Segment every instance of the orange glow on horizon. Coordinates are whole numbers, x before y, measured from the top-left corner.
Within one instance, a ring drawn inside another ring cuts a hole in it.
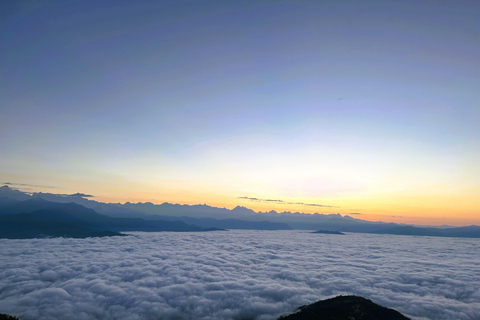
[[[441,193],[437,191],[421,192],[391,192],[379,193],[374,192],[359,194],[327,194],[316,197],[300,197],[274,193],[268,194],[259,194],[251,192],[228,189],[220,190],[211,185],[207,185],[203,188],[192,182],[189,188],[173,183],[160,186],[149,183],[134,182],[127,180],[122,180],[117,177],[99,177],[93,181],[76,179],[69,180],[63,179],[54,180],[50,179],[48,184],[55,187],[41,187],[42,182],[48,179],[41,179],[37,181],[19,176],[10,176],[9,180],[27,184],[38,184],[38,187],[30,187],[23,190],[29,192],[39,192],[61,194],[72,194],[78,192],[94,195],[92,200],[109,203],[142,202],[150,202],[156,204],[160,204],[165,202],[191,205],[204,204],[215,207],[231,209],[237,206],[241,206],[251,209],[256,212],[267,212],[273,210],[280,212],[288,211],[293,212],[348,215],[354,218],[370,221],[377,221],[424,225],[443,225],[462,226],[475,224],[480,226],[480,200],[477,195],[480,194],[480,187],[460,190],[454,193]]]
[[[137,197],[117,197],[107,196],[94,198],[94,200],[102,202],[121,203],[130,202],[134,203],[141,202],[150,202],[156,204],[169,203],[191,205],[201,205],[205,204],[214,207],[232,209],[237,206],[242,206],[257,212],[267,212],[273,210],[277,212],[298,212],[310,214],[316,213],[323,214],[336,214],[347,215],[353,218],[370,221],[378,221],[422,225],[443,225],[462,226],[476,224],[480,224],[479,212],[474,207],[468,208],[464,206],[460,209],[453,206],[441,206],[445,201],[438,202],[438,205],[407,202],[400,199],[383,199],[356,201],[349,199],[330,201],[331,207],[312,206],[307,204],[320,204],[320,202],[312,203],[298,200],[294,202],[301,202],[306,204],[286,203],[276,203],[272,201],[254,201],[235,197],[217,196],[208,194],[188,195],[184,193],[173,195],[160,199],[156,198],[157,194],[137,194]]]

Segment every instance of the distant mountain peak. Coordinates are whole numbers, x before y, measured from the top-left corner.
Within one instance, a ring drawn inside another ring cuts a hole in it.
[[[22,201],[25,200],[29,199],[32,197],[30,195],[24,192],[14,189],[13,189],[7,185],[3,185],[0,189],[0,197],[9,198]]]
[[[231,210],[232,213],[239,214],[255,214],[256,212],[251,209],[246,208],[246,207],[241,206],[237,206]]]

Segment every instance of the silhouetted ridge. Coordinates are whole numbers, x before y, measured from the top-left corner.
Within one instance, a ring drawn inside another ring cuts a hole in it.
[[[372,302],[372,301],[359,296],[337,296],[337,297],[316,302],[312,304],[303,306],[299,308],[300,311],[294,314],[280,317],[279,320],[410,320],[397,311],[379,305]]]
[[[64,210],[58,208],[42,209],[26,213],[10,214],[0,215],[0,238],[9,238],[20,239],[42,237],[70,237],[79,238],[92,237],[115,236],[122,235],[119,233],[102,229],[75,216]]]
[[[78,238],[122,235],[120,231],[207,231],[220,230],[217,228],[209,228],[188,224],[180,221],[148,220],[137,218],[115,218],[97,213],[96,211],[75,203],[62,203],[52,202],[41,199],[31,199],[5,205],[0,207],[0,238],[10,238],[19,239],[43,237],[71,237]]]
[[[0,314],[0,320],[20,320],[17,317],[6,314]]]
[[[324,234],[332,234],[339,235],[343,235],[345,234],[339,231],[335,231],[323,230],[318,230],[314,232],[311,233]]]
[[[379,221],[375,222],[354,218],[348,215],[292,212],[285,211],[281,212],[272,211],[266,212],[257,212],[242,206],[238,206],[232,209],[213,207],[205,204],[201,205],[172,204],[165,202],[158,205],[150,202],[142,203],[104,203],[89,199],[89,195],[78,193],[67,195],[37,192],[31,194],[12,189],[7,185],[0,187],[0,215],[7,213],[12,214],[9,210],[20,202],[27,200],[32,202],[20,204],[26,208],[29,204],[55,202],[57,207],[73,213],[74,208],[73,204],[79,205],[83,213],[87,214],[86,208],[93,210],[88,214],[99,214],[104,215],[101,220],[107,222],[106,217],[127,219],[136,218],[141,220],[128,220],[134,224],[128,225],[128,231],[174,231],[182,228],[186,231],[194,231],[191,225],[196,225],[198,231],[205,231],[205,228],[275,230],[284,230],[297,229],[365,233],[428,236],[453,237],[480,238],[480,226],[452,227],[448,226],[440,227],[434,227],[412,226],[394,223],[388,223]],[[123,230],[128,224],[127,220],[121,221],[116,220],[116,231]],[[179,223],[176,227],[167,223],[176,221],[184,223],[183,227]],[[16,213],[26,213],[34,210],[17,210]],[[35,211],[44,207],[32,206]],[[69,206],[61,208],[61,204]],[[160,225],[159,221],[163,221],[163,225]],[[105,224],[112,228],[110,223]]]

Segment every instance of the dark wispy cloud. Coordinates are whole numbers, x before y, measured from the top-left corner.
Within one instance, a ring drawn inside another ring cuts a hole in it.
[[[77,197],[87,198],[90,197],[95,197],[92,195],[81,193],[75,193],[73,194],[68,195],[66,196]]]
[[[237,197],[240,199],[244,199],[252,201],[261,201],[261,199],[249,197]]]
[[[41,192],[31,191],[31,187],[56,188],[52,186],[46,186],[27,184],[23,184],[7,182],[3,184],[11,187],[9,188],[16,191],[14,192],[22,193],[27,196],[40,196],[45,199],[51,201],[56,201],[60,199],[71,197],[78,198],[92,198],[96,196],[90,194],[80,193],[79,192],[71,194],[67,194],[45,193]],[[20,188],[16,187],[20,185]]]
[[[14,314],[23,320],[70,319],[92,320],[97,319],[197,319],[201,320],[238,319],[272,320],[283,314],[291,313],[299,306],[339,294],[354,294],[366,297],[377,303],[397,310],[415,320],[467,320],[480,319],[480,265],[475,257],[480,256],[480,247],[475,239],[441,239],[443,245],[438,245],[438,239],[396,236],[352,234],[342,237],[293,231],[264,232],[258,231],[230,231],[206,233],[135,233],[128,237],[69,239],[0,240],[0,256],[5,258],[0,265],[0,309],[3,313]]]
[[[306,206],[321,207],[334,207],[332,206],[327,205],[315,204],[307,203],[303,203],[301,204]]]
[[[350,215],[362,215],[362,213],[355,212],[351,212],[351,213],[348,214]]]
[[[308,203],[300,202],[290,202],[279,199],[260,199],[260,198],[241,196],[243,197],[237,197],[238,199],[242,199],[251,201],[268,203],[268,202],[272,203],[272,202],[281,204],[292,205],[301,205],[305,206],[322,207],[333,208],[337,208],[337,206],[333,206],[327,205]]]
[[[38,188],[57,188],[53,186],[38,185],[34,184],[15,183],[9,182],[5,182],[2,184],[14,187],[20,187],[26,189],[33,188],[31,187]]]

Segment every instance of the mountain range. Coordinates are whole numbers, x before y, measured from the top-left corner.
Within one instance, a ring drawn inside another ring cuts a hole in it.
[[[69,195],[46,193],[28,193],[13,189],[6,185],[0,188],[0,231],[6,229],[7,222],[11,225],[25,219],[32,219],[33,216],[19,216],[14,219],[10,217],[10,221],[5,221],[7,215],[33,213],[44,214],[46,210],[56,210],[56,215],[60,215],[59,210],[70,216],[69,224],[73,224],[73,218],[79,219],[89,226],[80,225],[76,227],[88,228],[82,234],[90,232],[151,231],[205,231],[223,229],[289,230],[293,229],[314,230],[322,230],[318,233],[334,232],[351,232],[404,235],[480,238],[480,226],[456,227],[424,227],[382,222],[373,222],[338,214],[310,214],[298,212],[256,212],[245,207],[238,206],[232,209],[214,207],[206,205],[185,205],[166,203],[158,204],[148,203],[105,203],[89,199],[90,196],[78,193]]]
[[[80,238],[96,236],[107,236],[122,235],[119,231],[207,231],[220,230],[216,228],[206,228],[194,225],[190,225],[180,221],[148,220],[137,218],[116,218],[100,214],[93,210],[72,202],[68,203],[51,202],[40,198],[15,202],[9,201],[7,205],[0,206],[0,238],[22,238],[62,236]]]

